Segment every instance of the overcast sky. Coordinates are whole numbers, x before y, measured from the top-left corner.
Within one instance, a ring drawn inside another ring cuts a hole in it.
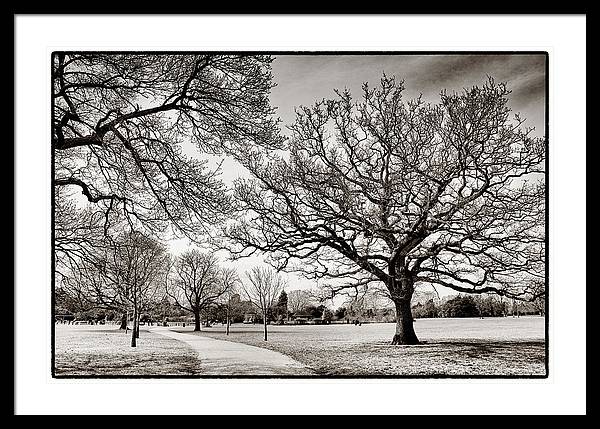
[[[506,82],[511,91],[510,104],[515,112],[521,112],[527,120],[526,124],[536,127],[537,134],[542,135],[544,130],[545,88],[545,55],[279,55],[273,63],[273,74],[276,87],[272,90],[271,104],[278,107],[277,113],[285,126],[293,122],[295,106],[312,104],[316,100],[335,96],[333,89],[348,88],[356,99],[360,96],[362,83],[368,81],[371,87],[377,85],[383,72],[405,80],[404,98],[413,98],[422,93],[425,100],[434,103],[439,102],[440,90],[459,91],[463,88],[484,83],[489,75],[499,82]]]
[[[433,103],[439,102],[440,90],[459,91],[463,88],[484,83],[489,75],[499,82],[506,82],[511,91],[510,105],[514,112],[520,112],[527,120],[525,124],[536,128],[535,134],[542,136],[544,132],[545,92],[545,55],[279,55],[273,62],[273,78],[277,85],[271,92],[271,104],[277,107],[277,114],[282,120],[283,128],[294,120],[294,108],[300,105],[311,105],[317,100],[334,96],[334,89],[348,88],[356,99],[360,96],[362,83],[368,81],[371,87],[377,85],[383,73],[405,80],[405,100],[423,95],[424,100]],[[231,159],[223,163],[223,180],[229,184],[237,177],[245,174],[242,168]],[[241,275],[254,265],[261,263],[261,259],[252,257],[238,261],[233,264]],[[288,274],[289,290],[314,287],[313,283]],[[171,243],[172,249],[176,254],[187,247],[186,240]],[[456,292],[439,288],[440,296]],[[342,303],[337,299],[334,306]]]

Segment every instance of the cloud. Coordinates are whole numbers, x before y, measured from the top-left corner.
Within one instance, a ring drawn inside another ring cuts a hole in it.
[[[362,83],[367,81],[372,86],[377,84],[383,72],[405,80],[405,97],[412,98],[422,94],[425,100],[434,103],[438,102],[440,90],[459,91],[466,87],[483,84],[489,75],[499,81],[506,82],[511,90],[510,106],[528,119],[528,124],[543,130],[545,102],[545,55],[466,55],[462,54],[424,55],[278,55],[273,64],[273,74],[277,87],[273,89],[271,99],[285,125],[294,120],[294,107],[311,104],[318,100],[334,96],[333,89],[349,88],[355,98],[360,95]]]

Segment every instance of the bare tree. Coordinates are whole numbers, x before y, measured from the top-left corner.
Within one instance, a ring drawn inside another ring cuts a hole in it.
[[[421,98],[405,102],[402,97],[404,83],[384,75],[378,88],[363,87],[363,99],[355,102],[348,91],[337,92],[337,98],[298,108],[286,154],[279,154],[256,148],[241,160],[254,177],[236,181],[235,195],[245,216],[225,233],[236,245],[230,250],[240,257],[259,251],[268,252],[270,262],[280,270],[294,270],[314,279],[330,279],[326,288],[331,296],[346,290],[381,284],[396,307],[397,323],[392,344],[415,344],[419,342],[414,331],[410,303],[416,285],[423,283],[442,286],[464,293],[491,292],[517,299],[532,299],[531,279],[544,279],[544,177],[545,139],[535,137],[518,114],[511,118],[506,86],[493,81],[455,93],[442,92],[439,105],[426,104]]]
[[[539,313],[542,317],[545,313],[546,307],[546,293],[545,282],[542,280],[538,280],[533,282],[532,288],[534,300],[533,298],[532,302],[534,307]]]
[[[302,311],[306,307],[313,304],[314,302],[310,293],[304,290],[295,290],[288,293],[288,311],[295,313]]]
[[[94,248],[103,248],[106,244],[102,226],[102,216],[88,209],[78,209],[76,203],[70,199],[69,190],[65,188],[58,188],[54,196],[54,211],[55,217],[54,232],[54,256],[56,280],[57,286],[64,276],[69,276],[72,270],[77,270],[79,265],[86,260],[96,259]]]
[[[277,147],[279,140],[268,97],[271,87],[270,57],[257,55],[111,54],[62,52],[52,56],[52,87],[53,113],[52,148],[55,158],[54,185],[58,195],[67,198],[59,189],[80,192],[91,207],[103,216],[105,235],[116,220],[126,220],[133,228],[157,234],[168,229],[193,239],[227,216],[230,201],[218,176],[219,168],[209,169],[206,162],[188,154],[195,148],[202,153],[229,153],[241,150],[252,141]]]
[[[162,275],[164,271],[167,254],[166,249],[161,243],[140,233],[128,233],[120,242],[115,242],[110,251],[102,272],[103,277],[108,280],[109,292],[108,296],[115,295],[131,309],[133,324],[131,346],[136,347],[136,340],[139,336],[139,323],[142,312],[150,307],[161,295]]]
[[[244,286],[244,291],[247,297],[261,312],[263,320],[264,330],[264,341],[268,340],[267,327],[270,310],[274,305],[285,285],[285,282],[279,274],[273,270],[265,267],[254,267],[251,271],[246,273],[249,283]]]
[[[77,265],[62,277],[63,290],[71,297],[75,297],[82,308],[98,308],[114,310],[123,313],[131,312],[133,323],[131,346],[136,347],[139,336],[139,321],[141,314],[157,301],[161,296],[162,280],[166,265],[167,256],[165,247],[157,241],[138,232],[121,234],[116,240],[107,239],[103,248],[95,247],[93,254],[80,259]]]
[[[226,335],[229,335],[230,331],[231,319],[232,301],[234,297],[238,294],[237,287],[240,283],[240,280],[237,273],[235,269],[231,268],[223,268],[221,272],[221,281],[226,291],[223,296],[222,302],[225,308],[226,322]]]
[[[218,259],[211,253],[203,253],[195,249],[183,253],[175,261],[170,278],[166,286],[166,293],[174,302],[176,306],[193,314],[195,322],[194,331],[201,331],[201,313],[224,296],[232,285],[231,280],[231,274],[228,270],[224,270],[219,266]],[[224,276],[227,275],[227,281]]]
[[[102,309],[111,310],[121,313],[125,318],[125,314],[130,308],[124,294],[120,293],[118,285],[111,284],[109,280],[104,274],[106,267],[109,251],[97,249],[93,254],[86,254],[86,258],[76,259],[66,259],[61,267],[57,268],[55,285],[56,289],[55,293],[59,293],[68,299],[78,311],[87,311],[95,309]],[[121,327],[125,329],[126,325]]]

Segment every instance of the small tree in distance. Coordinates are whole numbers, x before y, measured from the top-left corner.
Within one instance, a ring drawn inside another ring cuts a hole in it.
[[[313,299],[311,295],[308,291],[304,290],[292,290],[288,295],[288,311],[294,313],[301,312],[304,308],[313,303]]]
[[[288,314],[288,296],[284,289],[280,294],[276,304],[273,309],[273,315],[277,321],[281,321],[287,318]]]
[[[201,331],[201,313],[219,300],[233,286],[228,272],[226,281],[223,269],[219,267],[217,258],[211,253],[203,253],[193,248],[179,256],[175,261],[173,271],[166,284],[166,293],[174,302],[176,306],[193,314],[195,322],[194,331]]]
[[[254,267],[251,271],[246,273],[248,281],[243,288],[248,300],[252,302],[260,311],[262,316],[264,329],[264,341],[268,340],[267,326],[269,317],[269,311],[274,305],[285,285],[283,278],[275,270],[265,267]]]
[[[229,335],[231,322],[232,310],[232,306],[235,305],[234,301],[234,297],[239,297],[237,288],[240,283],[240,280],[235,270],[231,268],[226,268],[222,270],[221,281],[226,290],[222,298],[223,304],[225,308],[226,326],[226,335]]]

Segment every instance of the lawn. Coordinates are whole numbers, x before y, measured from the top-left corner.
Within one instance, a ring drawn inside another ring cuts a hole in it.
[[[406,375],[432,376],[459,375],[472,375],[487,376],[510,375],[524,376],[545,374],[544,318],[539,317],[468,319],[420,319],[415,322],[415,330],[423,344],[415,346],[393,346],[389,344],[394,332],[395,324],[331,325],[269,326],[269,342],[262,341],[262,326],[237,324],[232,326],[231,334],[226,336],[223,326],[214,326],[196,334],[267,348],[286,354],[305,364],[321,375],[365,376]],[[191,333],[190,329],[180,327],[179,332]]]
[[[226,336],[224,326],[205,327],[200,333],[191,333],[191,327],[173,329],[189,334],[200,335],[262,347],[283,353],[306,365],[318,375],[343,376],[380,376],[393,375],[416,376],[454,376],[545,375],[544,319],[540,317],[477,319],[420,319],[415,322],[415,330],[423,344],[415,346],[393,346],[389,344],[394,332],[395,324],[331,325],[269,326],[269,342],[262,341],[262,325],[232,325],[230,336]],[[142,329],[137,348],[130,347],[130,335],[118,330],[115,325],[56,325],[55,358],[57,376],[73,375],[86,376],[106,375],[121,376],[149,376],[172,375],[202,376],[198,356],[186,343]]]
[[[164,336],[141,329],[137,348],[130,347],[131,335],[131,330],[127,335],[115,325],[65,325],[57,324],[55,332],[55,372],[57,376],[73,375],[84,376],[110,375],[115,376],[162,375],[200,375],[200,367],[197,355],[187,344]]]

